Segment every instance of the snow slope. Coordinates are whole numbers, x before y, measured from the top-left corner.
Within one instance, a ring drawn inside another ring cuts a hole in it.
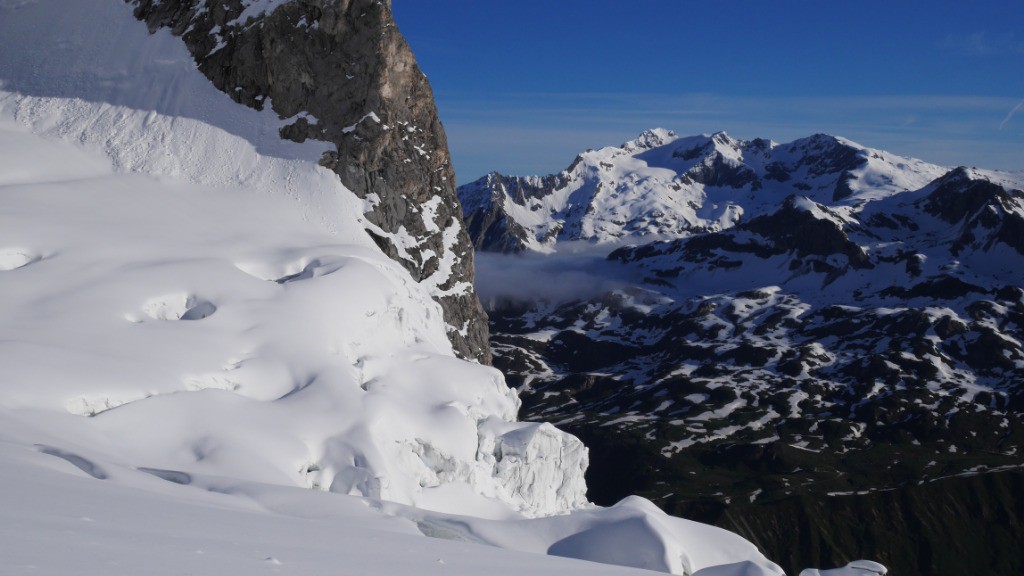
[[[0,488],[6,494],[0,556],[18,573],[171,573],[190,566],[203,573],[318,572],[341,563],[360,573],[430,573],[451,560],[459,571],[603,572],[590,565],[421,538],[422,534],[531,552],[688,574],[776,574],[781,572],[746,541],[725,531],[668,517],[638,498],[609,509],[588,507],[582,478],[588,457],[582,443],[549,425],[515,422],[519,401],[496,370],[454,358],[437,303],[365,235],[364,204],[315,162],[323,148],[277,141],[278,118],[239,107],[204,82],[181,45],[165,31],[151,36],[118,0],[0,1],[0,432]]]
[[[10,253],[26,254],[27,264],[5,273],[3,293],[7,308],[3,330],[13,361],[6,362],[4,405],[16,409],[56,410],[82,417],[82,424],[115,436],[116,453],[150,467],[237,474],[267,482],[314,486],[411,503],[443,480],[471,483],[490,497],[502,492],[512,506],[534,514],[556,512],[582,504],[583,447],[569,437],[560,437],[573,460],[565,462],[567,482],[553,482],[563,492],[534,499],[522,484],[526,471],[509,470],[496,486],[494,454],[477,452],[484,443],[512,452],[502,435],[514,431],[525,445],[551,435],[548,429],[510,424],[519,404],[495,371],[453,360],[435,305],[352,224],[335,232],[316,220],[329,214],[358,213],[359,206],[328,173],[317,170],[263,171],[269,182],[212,187],[183,179],[106,171],[98,158],[58,181],[5,185],[2,243]],[[39,137],[5,129],[4,148],[21,147],[71,170],[75,163]],[[37,114],[64,124],[69,102],[30,103],[15,98],[4,100],[21,116]],[[273,191],[286,188],[287,178],[303,196],[301,203]],[[233,420],[215,417],[221,410],[238,414]]]
[[[59,575],[108,576],[112,574],[149,574],[155,576],[189,574],[253,575],[258,574],[491,574],[512,576],[524,573],[641,575],[649,572],[505,550],[459,541],[425,538],[414,521],[386,516],[360,499],[339,497],[314,491],[225,481],[209,491],[176,484],[142,473],[111,474],[111,481],[98,481],[65,461],[11,442],[6,434],[0,445],[0,484],[6,494],[0,512],[0,571],[11,576],[40,574]]]
[[[142,466],[217,473],[416,503],[441,482],[461,482],[529,514],[559,513],[583,504],[585,451],[577,440],[537,425],[512,424],[519,403],[497,372],[453,360],[436,304],[369,241],[359,220],[363,205],[328,172],[299,157],[318,158],[318,151],[267,141],[268,149],[284,157],[263,156],[237,134],[272,134],[278,120],[237,106],[192,75],[180,83],[178,72],[161,78],[159,67],[186,68],[188,54],[166,33],[151,38],[118,3],[71,3],[68,11],[74,22],[121,23],[111,29],[118,60],[85,50],[93,36],[65,35],[71,61],[100,68],[80,76],[86,98],[41,98],[12,93],[3,95],[4,211],[0,243],[7,269],[2,290],[7,309],[3,329],[12,361],[5,362],[5,407],[70,413],[84,418],[79,425],[115,436],[110,449]],[[197,119],[88,99],[108,92],[127,95],[110,99],[140,106],[161,83],[169,110],[197,109],[230,125],[234,114],[245,127],[232,134]],[[15,66],[4,66],[5,86],[21,88],[21,70],[32,70],[26,86],[48,92],[32,54],[48,62],[54,56],[22,45]],[[565,458],[537,467],[525,463],[535,442],[562,447]],[[550,493],[534,493],[528,480],[538,474],[550,479]],[[27,26],[2,30],[5,40],[46,30]],[[10,11],[20,18],[49,12],[30,4]],[[238,414],[233,420],[215,417],[222,410]],[[59,90],[72,88],[54,71]]]

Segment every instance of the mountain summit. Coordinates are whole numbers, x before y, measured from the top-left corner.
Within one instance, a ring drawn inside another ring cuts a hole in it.
[[[788,196],[798,195],[847,213],[869,201],[920,188],[947,172],[944,168],[865,147],[841,138],[818,134],[783,145],[760,139],[747,141],[734,139],[725,133],[680,138],[669,130],[648,130],[622,146],[584,152],[560,174],[537,177],[505,176],[495,173],[458,188],[466,222],[477,250],[509,252],[553,250],[558,242],[582,240],[594,243],[641,243],[727,229],[741,221],[771,212]]]

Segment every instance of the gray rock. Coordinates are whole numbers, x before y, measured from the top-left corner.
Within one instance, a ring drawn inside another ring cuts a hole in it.
[[[346,187],[368,202],[368,232],[387,255],[402,264],[416,281],[426,284],[441,305],[452,343],[458,355],[490,364],[487,319],[473,288],[473,249],[463,224],[445,133],[438,116],[431,88],[394,21],[389,0],[291,0],[266,13],[244,14],[248,3],[238,0],[125,0],[135,6],[134,14],[154,31],[165,27],[184,40],[201,70],[216,87],[240,103],[259,110],[268,105],[281,118],[297,118],[281,129],[281,137],[298,142],[310,139],[332,143],[336,149],[323,156],[320,163],[337,173]],[[412,236],[414,245],[397,245],[396,234]]]

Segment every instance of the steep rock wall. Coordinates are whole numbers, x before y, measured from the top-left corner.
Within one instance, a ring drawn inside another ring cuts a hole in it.
[[[154,31],[165,27],[184,40],[200,69],[216,87],[241,104],[258,109],[269,107],[288,124],[281,128],[281,137],[300,142],[311,139],[333,143],[335,150],[324,155],[320,162],[337,173],[347,188],[366,201],[367,231],[387,255],[402,264],[416,281],[426,285],[442,307],[453,347],[460,356],[490,364],[487,319],[473,288],[473,249],[463,224],[444,130],[440,122],[429,84],[394,21],[389,0],[125,0],[135,6],[134,14]]]

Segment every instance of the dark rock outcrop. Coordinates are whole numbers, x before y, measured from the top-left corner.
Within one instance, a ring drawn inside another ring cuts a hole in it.
[[[545,197],[567,184],[565,174],[528,178],[491,173],[483,178],[460,189],[460,198],[463,204],[465,222],[474,246],[478,250],[495,251],[508,253],[521,252],[529,243],[531,233],[506,213],[502,199],[507,196],[520,205],[528,205],[530,201]],[[562,228],[552,228],[551,233],[557,234]]]
[[[486,316],[473,289],[473,250],[463,225],[445,133],[439,121],[430,86],[393,19],[390,0],[295,0],[271,6],[271,11],[254,10],[241,0],[125,0],[135,6],[135,15],[152,29],[167,28],[184,40],[201,70],[216,87],[241,104],[258,109],[269,107],[281,118],[291,121],[281,129],[281,137],[299,142],[312,139],[331,143],[334,147],[320,162],[338,174],[345,186],[367,201],[368,232],[387,255],[402,264],[417,281],[426,284],[442,307],[452,345],[461,356],[490,363]]]
[[[957,254],[965,250],[989,250],[996,242],[1005,244],[1024,256],[1024,191],[1017,189],[1008,189],[990,181],[972,176],[968,169],[961,167],[954,170],[936,182],[933,191],[918,204],[922,209],[950,224],[959,226],[959,235],[953,245],[953,251]]]

